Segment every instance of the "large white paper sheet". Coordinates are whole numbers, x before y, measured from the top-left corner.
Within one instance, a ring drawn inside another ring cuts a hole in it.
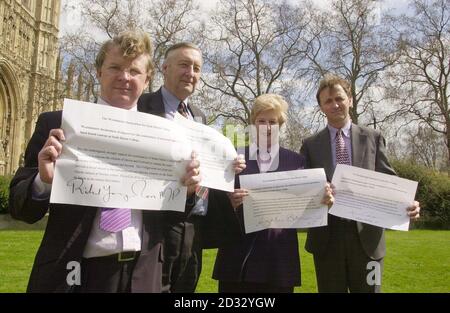
[[[56,162],[50,202],[101,207],[128,208],[146,210],[163,210],[184,211],[186,199],[186,187],[181,185],[180,179],[184,172],[191,153],[175,148],[177,145],[181,145],[185,139],[181,130],[176,128],[172,122],[157,116],[119,109],[104,105],[65,99],[64,104],[62,126],[66,139],[63,146],[63,152]]]
[[[154,115],[119,109],[107,106],[65,99],[62,126],[66,139],[63,145],[63,152],[56,162],[50,202],[55,203],[75,204],[102,207],[128,208],[146,210],[164,210],[185,211],[186,188],[180,184],[180,178],[184,175],[187,162],[190,158],[190,151],[182,148],[186,141],[183,130],[171,121]]]
[[[197,153],[200,164],[200,170],[202,179],[201,184],[202,186],[231,192],[234,191],[234,179],[235,175],[233,166],[233,162],[237,155],[236,150],[229,139],[216,130],[203,124],[189,120],[176,112],[174,121],[183,127],[187,138],[191,145],[191,149]]]
[[[307,170],[299,170],[246,175],[239,176],[241,188],[249,189],[249,195],[245,197],[243,202],[245,231],[249,233],[269,228],[305,228],[322,226],[327,225],[327,214],[328,210],[327,206],[322,204],[326,182],[326,176],[323,169],[311,169]]]
[[[335,202],[330,210],[330,214],[349,219],[389,229],[407,231],[409,227],[409,223],[410,219],[407,214],[406,208],[413,203],[417,187],[417,182],[382,173],[350,166],[346,165],[338,164],[335,170],[332,181],[336,189]]]
[[[231,165],[237,154],[229,139],[210,127],[184,119],[175,122],[158,116],[75,100],[65,99],[62,124],[66,139],[63,145],[63,151],[56,163],[55,173],[50,201],[54,203],[77,204],[81,205],[148,210],[162,210],[185,211],[186,188],[180,184],[180,179],[185,173],[185,168],[193,150],[197,152],[199,160],[203,186],[228,191],[234,190],[234,171]]]

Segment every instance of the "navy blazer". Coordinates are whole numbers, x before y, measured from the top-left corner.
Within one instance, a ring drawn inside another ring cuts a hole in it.
[[[242,226],[241,231],[241,238],[219,249],[217,255],[213,273],[213,278],[218,280],[232,282],[241,282],[264,283],[284,287],[298,286],[301,284],[300,267],[300,260],[298,246],[297,233],[296,229],[268,229],[247,234],[244,231]],[[277,171],[283,171],[296,170],[304,167],[304,161],[302,156],[292,151],[280,147],[279,156],[279,165]],[[259,173],[259,169],[256,160],[249,160],[248,149],[246,149],[245,159],[247,167],[240,175],[253,174]],[[237,210],[236,218],[243,224],[242,205]],[[222,201],[222,205],[229,211],[233,210],[230,202],[227,198],[228,201]],[[236,181],[236,188],[239,188],[238,175]]]

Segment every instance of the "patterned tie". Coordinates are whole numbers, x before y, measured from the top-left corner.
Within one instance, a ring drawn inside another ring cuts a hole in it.
[[[336,148],[336,164],[342,164],[351,165],[349,155],[343,138],[342,131],[340,128],[337,132],[335,140]]]
[[[131,225],[131,209],[109,208],[102,208],[100,222],[100,228],[103,230],[114,233],[123,230]]]
[[[188,113],[186,105],[183,101],[181,101],[177,109],[178,112],[186,118],[188,118]]]

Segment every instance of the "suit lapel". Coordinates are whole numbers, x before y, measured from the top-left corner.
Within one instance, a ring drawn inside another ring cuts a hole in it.
[[[361,128],[354,124],[352,124],[351,133],[352,155],[352,165],[358,167],[362,167],[366,149],[363,148],[366,147],[367,135],[362,132]]]
[[[326,126],[318,135],[318,139],[314,142],[314,146],[312,152],[313,155],[318,155],[321,162],[320,166],[313,166],[316,167],[324,167],[328,180],[331,181],[334,171],[332,159],[331,144],[329,131]]]
[[[245,173],[243,174],[255,174],[260,172],[259,169],[256,158],[256,152],[254,155],[250,155],[250,149],[248,145],[245,149],[246,168],[244,171]]]
[[[165,112],[164,103],[163,101],[161,89],[158,90],[158,91],[152,94],[149,94],[145,96],[150,97],[149,101],[147,97],[145,100],[141,99],[138,102],[138,111],[140,112],[144,112],[160,116],[164,118],[165,118]]]
[[[162,94],[161,87],[159,90],[153,93],[144,94],[139,98],[138,105],[138,112],[144,112],[160,116],[164,118],[166,117],[164,104]],[[206,124],[206,120],[200,109],[195,106],[196,105],[189,104],[189,109],[191,112],[195,120],[197,120],[199,116],[202,120],[202,123]]]

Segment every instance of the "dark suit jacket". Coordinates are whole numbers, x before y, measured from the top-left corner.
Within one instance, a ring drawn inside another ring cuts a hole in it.
[[[10,212],[13,218],[30,223],[38,222],[49,211],[48,223],[40,246],[35,259],[28,285],[28,292],[68,292],[73,290],[66,282],[66,277],[70,270],[65,269],[69,261],[81,261],[83,252],[98,208],[83,206],[56,204],[49,204],[49,199],[42,201],[33,200],[31,194],[32,184],[38,172],[38,154],[47,139],[51,129],[60,128],[61,124],[62,111],[44,113],[39,116],[34,133],[27,147],[25,155],[25,166],[18,169],[10,185]],[[160,292],[161,288],[162,257],[162,240],[161,217],[159,212],[143,211],[143,234],[141,252],[134,271],[131,289],[132,292]],[[138,106],[138,110],[145,112],[145,108]]]
[[[383,137],[379,132],[372,129],[352,124],[351,129],[352,161],[354,166],[379,172],[395,175],[395,172],[390,165],[387,158],[385,148],[385,141]],[[306,168],[324,168],[327,176],[328,182],[332,180],[334,169],[332,161],[332,157],[329,131],[327,127],[318,133],[306,139],[301,149],[306,161]],[[379,259],[385,256],[385,250],[384,229],[363,223],[357,222],[357,227],[360,239],[364,250],[369,257],[373,259]],[[309,229],[305,249],[309,252],[316,254],[320,254],[326,251],[329,239],[329,226],[323,226]]]
[[[288,287],[299,285],[301,281],[300,272],[300,262],[296,229],[268,229],[252,233],[245,234],[243,226],[243,217],[242,206],[239,206],[236,217],[241,225],[241,238],[233,243],[219,249],[214,267],[213,278],[218,280],[232,282],[242,282],[265,283],[277,286]],[[280,147],[279,156],[279,165],[277,171],[283,171],[296,170],[304,167],[304,160],[299,154]],[[249,160],[248,149],[246,149],[246,160],[247,168],[239,175],[254,174],[259,173],[259,169],[256,160]],[[223,210],[227,210],[233,212],[230,201],[224,198],[222,202]],[[236,188],[239,188],[238,176],[236,182]]]
[[[165,117],[165,111],[163,99],[161,89],[153,93],[148,93],[144,94],[139,98],[138,103],[138,108],[140,108],[145,112],[163,117]],[[200,109],[193,104],[189,104],[189,108],[194,118],[202,118],[202,123],[206,124],[206,117]]]

